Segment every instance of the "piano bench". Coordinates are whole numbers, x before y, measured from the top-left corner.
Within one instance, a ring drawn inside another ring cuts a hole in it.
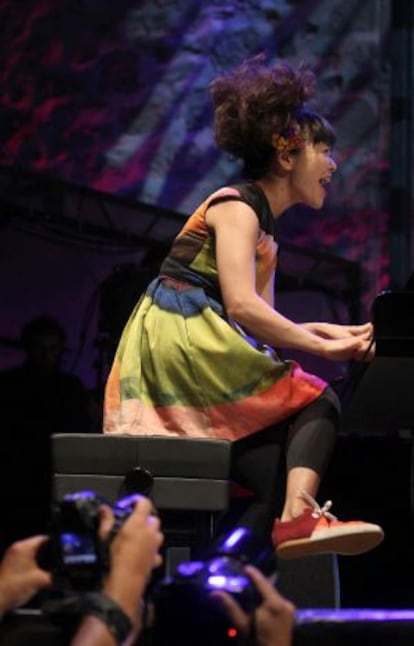
[[[86,434],[69,433],[52,435],[53,498],[58,501],[67,493],[85,490],[91,490],[103,496],[112,504],[121,497],[135,491],[149,496],[160,515],[166,540],[166,566],[168,574],[180,562],[198,556],[211,544],[217,518],[228,509],[231,443],[225,440],[199,438],[195,439],[158,436],[145,436]],[[141,486],[142,470],[152,481],[147,489]]]

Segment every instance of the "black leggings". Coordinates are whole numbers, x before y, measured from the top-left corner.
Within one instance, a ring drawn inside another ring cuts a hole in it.
[[[253,498],[249,498],[249,507],[238,520],[238,524],[251,528],[265,540],[269,539],[275,515],[277,502],[281,484],[279,468],[282,456],[284,458],[283,471],[289,471],[295,467],[309,467],[322,476],[327,466],[333,451],[340,414],[340,404],[335,392],[328,387],[318,399],[307,406],[294,416],[274,427],[265,429],[233,443],[231,476],[233,481],[253,492]]]

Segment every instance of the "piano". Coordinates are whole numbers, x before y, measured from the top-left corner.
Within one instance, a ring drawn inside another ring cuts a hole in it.
[[[372,309],[372,318],[376,348],[376,355],[372,362],[362,365],[356,365],[350,372],[343,387],[348,387],[343,404],[343,429],[347,432],[385,434],[409,429],[414,435],[414,291],[382,292],[375,298]]]

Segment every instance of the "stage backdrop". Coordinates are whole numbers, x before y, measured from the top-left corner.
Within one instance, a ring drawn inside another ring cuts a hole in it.
[[[0,121],[1,164],[19,166],[93,188],[172,208],[187,214],[212,188],[238,178],[239,165],[215,149],[211,127],[211,105],[206,89],[210,80],[219,72],[232,67],[248,56],[264,51],[271,62],[281,57],[293,63],[304,62],[318,72],[319,93],[312,105],[333,120],[339,134],[336,156],[340,166],[323,213],[316,214],[297,209],[284,219],[281,236],[299,244],[316,246],[362,262],[365,274],[365,303],[369,303],[377,290],[387,285],[387,187],[389,76],[388,72],[389,0],[209,0],[78,0],[1,0],[0,19],[2,27]]]

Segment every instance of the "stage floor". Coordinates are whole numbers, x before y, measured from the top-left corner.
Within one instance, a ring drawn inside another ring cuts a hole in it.
[[[414,609],[345,609],[341,610],[319,609],[303,609],[297,611],[297,617],[294,632],[294,646],[344,646],[352,643],[352,646],[391,646],[410,645],[414,644]]]

